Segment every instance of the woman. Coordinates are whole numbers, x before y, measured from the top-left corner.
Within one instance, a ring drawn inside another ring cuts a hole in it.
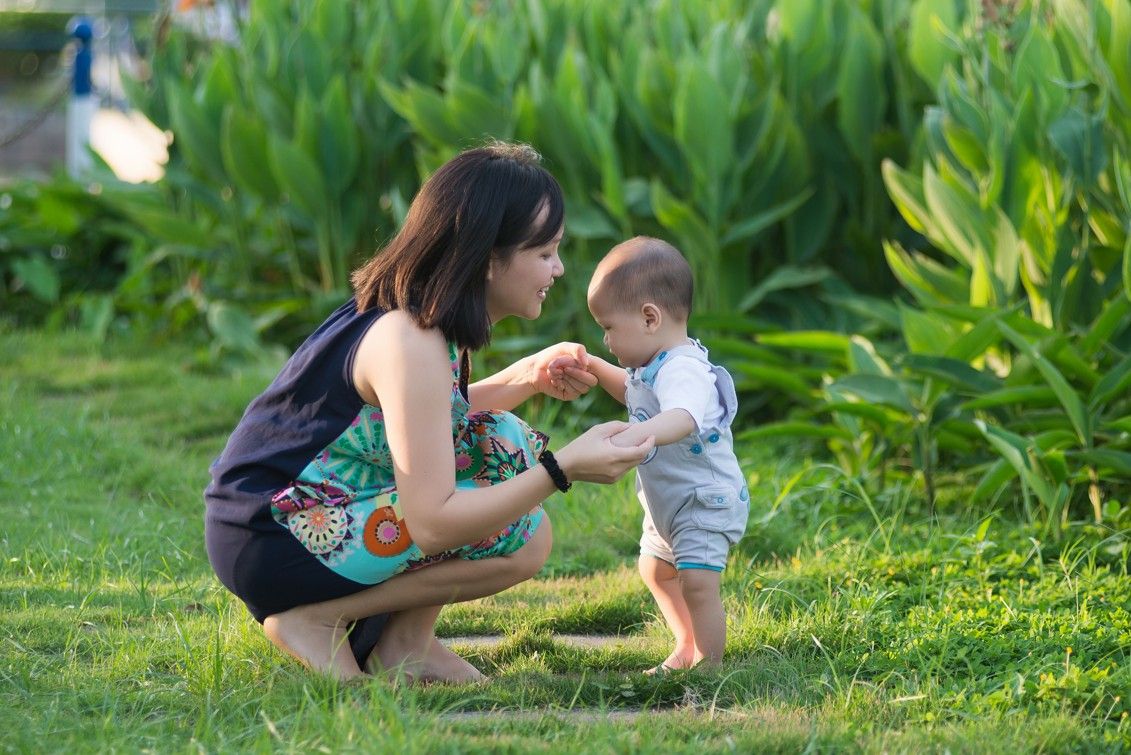
[[[572,400],[593,386],[583,346],[559,343],[470,386],[468,353],[488,343],[492,324],[510,315],[536,319],[552,283],[565,272],[559,255],[564,213],[561,189],[529,147],[497,144],[464,152],[440,168],[420,190],[397,237],[353,275],[354,298],[335,311],[294,354],[265,392],[251,403],[212,469],[212,482],[206,491],[206,542],[211,563],[221,581],[246,604],[272,642],[310,667],[346,680],[380,668],[399,669],[417,680],[474,681],[481,673],[435,640],[434,625],[442,605],[494,594],[534,575],[548,557],[551,541],[550,523],[539,505],[556,489],[567,490],[573,481],[612,482],[643,459],[653,444],[618,449],[608,441],[625,423],[599,424],[551,455],[543,437],[508,412],[537,392]]]

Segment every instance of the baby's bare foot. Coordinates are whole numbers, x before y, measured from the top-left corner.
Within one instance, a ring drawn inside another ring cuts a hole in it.
[[[673,651],[670,656],[660,664],[645,671],[644,674],[651,675],[676,670],[681,670],[691,668],[695,663],[692,652],[684,653],[677,651]]]
[[[329,623],[314,616],[303,606],[267,617],[263,625],[266,636],[280,649],[299,660],[306,667],[341,680],[348,680],[365,676],[357,664],[350,648],[344,622]]]

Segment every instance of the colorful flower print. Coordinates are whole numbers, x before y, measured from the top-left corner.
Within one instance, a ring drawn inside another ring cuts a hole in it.
[[[349,529],[352,519],[347,507],[317,505],[311,508],[290,513],[287,517],[287,527],[309,552],[321,557],[341,548],[347,538],[352,538]]]

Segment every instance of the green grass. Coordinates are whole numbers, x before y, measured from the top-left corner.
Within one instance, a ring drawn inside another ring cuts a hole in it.
[[[648,678],[638,672],[664,658],[669,641],[632,566],[639,516],[628,481],[608,490],[586,485],[549,503],[557,543],[541,577],[496,597],[445,609],[438,630],[444,635],[503,633],[507,640],[491,648],[463,648],[493,679],[486,685],[395,689],[381,681],[346,687],[307,674],[272,648],[236,601],[215,582],[203,553],[201,496],[209,466],[249,399],[271,376],[270,366],[221,375],[196,371],[188,350],[120,345],[97,347],[76,336],[0,332],[0,488],[0,751],[117,751],[691,752],[730,751],[1118,751],[1131,749],[1131,581],[1128,577],[1128,534],[1075,525],[1060,543],[1043,542],[1009,511],[998,511],[983,531],[983,514],[952,505],[932,524],[907,488],[870,499],[828,467],[764,449],[744,449],[756,503],[747,537],[735,551],[723,585],[731,623],[727,661],[721,669]],[[582,649],[554,640],[555,633],[618,633],[634,639],[613,649]]]

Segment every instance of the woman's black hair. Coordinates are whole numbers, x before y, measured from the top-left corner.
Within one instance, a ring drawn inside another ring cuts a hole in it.
[[[532,147],[517,144],[496,143],[463,152],[445,164],[426,181],[414,199],[400,232],[382,249],[350,277],[359,312],[375,306],[386,310],[403,309],[423,328],[440,328],[446,339],[473,351],[489,342],[491,325],[486,294],[488,267],[492,258],[505,264],[517,250],[545,245],[557,234],[564,221],[564,201],[559,183],[540,164],[540,156]],[[542,208],[547,207],[545,219],[537,228],[535,223]]]

